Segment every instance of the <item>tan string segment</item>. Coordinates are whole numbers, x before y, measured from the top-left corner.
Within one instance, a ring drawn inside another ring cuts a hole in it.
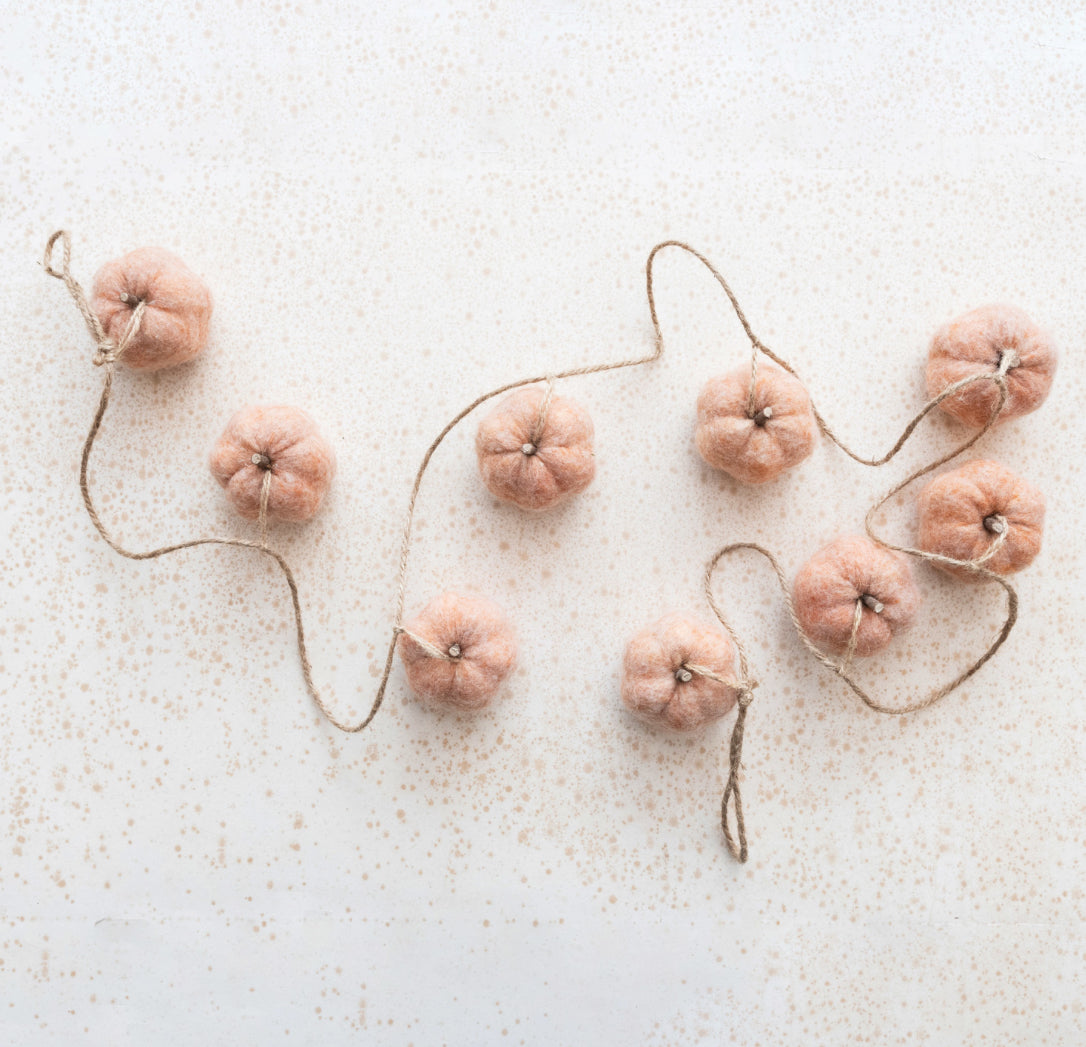
[[[259,520],[261,542],[233,538],[205,537],[138,552],[125,549],[108,531],[96,511],[89,489],[88,468],[92,448],[109,405],[116,363],[139,330],[145,303],[139,302],[119,343],[114,345],[91,309],[82,288],[70,273],[71,241],[69,232],[60,229],[48,239],[42,264],[49,275],[63,281],[80,312],[97,348],[93,363],[106,369],[101,397],[81,452],[80,489],[88,516],[103,540],[118,554],[132,560],[149,560],[185,549],[208,545],[250,549],[270,557],[284,574],[291,596],[299,657],[307,693],[331,724],[343,732],[356,733],[366,728],[375,717],[383,701],[393,665],[396,643],[403,630],[407,572],[415,509],[423,477],[437,448],[455,427],[482,404],[499,395],[527,385],[548,382],[543,408],[549,405],[555,380],[590,375],[649,363],[658,359],[663,348],[659,340],[651,354],[613,362],[593,364],[510,382],[477,397],[441,430],[427,449],[415,475],[409,499],[398,558],[395,615],[383,671],[370,710],[362,720],[353,724],[339,719],[330,709],[315,686],[305,637],[299,591],[294,574],[284,557],[268,545],[267,521],[271,474],[267,471],[262,484]],[[418,637],[408,633],[431,656],[453,660],[460,655],[444,652]],[[61,267],[57,270],[52,261],[57,241],[61,244]],[[541,411],[541,420],[545,423],[545,411]]]
[[[985,651],[951,680],[914,702],[903,706],[889,706],[869,695],[852,674],[852,663],[865,606],[864,597],[857,598],[848,645],[839,663],[826,655],[805,635],[795,611],[790,587],[774,554],[756,543],[732,543],[717,551],[706,566],[705,591],[709,605],[739,652],[740,678],[740,710],[731,740],[729,778],[722,798],[721,823],[729,849],[741,861],[745,861],[747,852],[738,779],[746,712],[752,696],[748,662],[744,647],[718,605],[712,589],[713,574],[723,557],[740,550],[753,550],[767,559],[776,574],[793,626],[805,647],[818,661],[839,676],[868,708],[883,714],[899,716],[922,710],[954,691],[988,662],[1005,642],[1017,619],[1018,595],[1009,581],[984,566],[1008,539],[1009,526],[1005,518],[997,517],[993,540],[986,551],[972,561],[964,561],[889,542],[876,533],[873,520],[891,498],[912,483],[962,454],[983,437],[999,418],[1008,397],[1006,373],[1021,362],[1013,352],[1004,352],[995,371],[977,373],[951,384],[927,402],[911,420],[887,453],[870,459],[853,452],[836,435],[812,402],[812,412],[821,431],[848,456],[862,465],[878,467],[892,460],[924,419],[942,402],[975,382],[993,382],[998,388],[998,398],[984,426],[950,451],[918,469],[890,489],[865,515],[865,528],[870,538],[879,545],[931,563],[969,570],[1002,587],[1007,598],[1004,622]],[[653,283],[653,264],[657,254],[666,247],[676,247],[697,258],[710,272],[726,294],[751,345],[751,370],[747,414],[755,421],[755,394],[759,353],[763,353],[802,383],[794,368],[765,345],[754,332],[728,282],[705,256],[683,241],[670,240],[656,245],[649,254],[646,266],[648,302],[658,351],[662,351],[663,338],[656,307]],[[734,798],[737,829],[738,849],[728,826],[728,800]]]

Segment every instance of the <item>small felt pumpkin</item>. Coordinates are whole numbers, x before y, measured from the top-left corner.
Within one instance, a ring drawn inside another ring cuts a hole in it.
[[[803,632],[815,645],[835,654],[844,653],[848,648],[858,602],[862,612],[853,654],[860,657],[872,655],[886,647],[893,638],[911,625],[921,601],[908,558],[902,554],[883,548],[864,536],[848,535],[838,539],[815,554],[798,572],[793,587],[794,610]]]
[[[1049,337],[1019,308],[1008,305],[987,305],[972,310],[943,326],[935,334],[930,348],[926,374],[928,397],[935,397],[948,386],[974,374],[997,372],[1006,354],[1013,354],[1006,376],[1008,395],[999,417],[999,422],[1037,410],[1047,396],[1056,370],[1058,355]],[[976,381],[941,402],[940,408],[974,429],[983,427],[998,404],[999,390],[993,381]]]
[[[321,435],[313,419],[304,410],[289,406],[249,406],[240,410],[231,418],[210,455],[210,470],[239,514],[248,519],[259,517],[262,488],[266,474],[271,474],[267,510],[269,520],[302,521],[313,516],[321,505],[335,472],[335,458],[331,448]]]
[[[533,386],[514,393],[502,401],[479,425],[476,442],[479,471],[486,486],[497,498],[530,510],[546,510],[584,490],[594,478],[596,468],[593,447],[594,428],[590,416],[581,405],[567,398],[549,394],[545,386]]]
[[[769,482],[810,455],[816,443],[818,428],[808,393],[798,379],[777,366],[764,364],[758,367],[752,404],[750,396],[751,370],[748,365],[710,379],[704,387],[697,401],[696,445],[701,456],[708,464],[743,482],[757,484]]]
[[[737,689],[698,672],[705,669],[724,680],[734,680],[735,655],[732,644],[726,635],[691,618],[677,614],[666,616],[631,639],[625,651],[621,689],[622,700],[631,712],[646,723],[682,732],[695,731],[725,716],[737,702]]]
[[[514,632],[500,608],[489,599],[446,592],[434,599],[406,624],[398,640],[398,648],[404,664],[409,686],[419,696],[437,705],[475,711],[486,706],[514,667],[516,659],[516,641]],[[420,638],[430,649],[419,643]]]
[[[203,280],[188,268],[183,261],[165,249],[150,247],[136,250],[105,264],[94,277],[90,306],[113,344],[117,344],[125,333],[137,305],[143,301],[144,309],[137,332],[119,359],[134,370],[154,371],[185,363],[196,357],[206,346],[212,303],[211,293]]]
[[[1000,536],[1006,534],[998,550],[981,565],[996,574],[1006,575],[1027,567],[1040,552],[1045,512],[1045,498],[1039,490],[1005,467],[993,461],[974,460],[936,478],[921,491],[918,501],[919,524],[918,545],[923,550],[963,561],[971,561],[983,556]],[[963,580],[981,581],[983,576],[970,569],[935,562],[936,566]]]

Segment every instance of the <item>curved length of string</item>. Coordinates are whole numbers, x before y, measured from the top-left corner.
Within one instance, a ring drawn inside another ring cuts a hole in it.
[[[272,559],[284,574],[291,595],[299,656],[307,693],[331,724],[343,732],[358,733],[369,725],[381,707],[391,673],[397,640],[403,630],[407,572],[415,510],[424,475],[437,449],[455,427],[482,404],[500,395],[523,386],[600,373],[650,363],[659,358],[663,345],[659,339],[649,355],[619,361],[582,366],[510,382],[480,396],[458,413],[437,435],[426,450],[414,477],[400,547],[397,575],[395,617],[383,671],[370,710],[362,720],[353,724],[339,719],[329,708],[315,685],[306,644],[299,591],[295,576],[285,558],[267,545],[267,495],[270,473],[264,475],[260,515],[261,543],[238,538],[205,537],[138,552],[125,549],[106,528],[96,510],[89,490],[88,469],[91,452],[110,401],[116,363],[138,332],[145,305],[139,302],[120,341],[112,343],[87,301],[84,291],[71,274],[71,240],[69,232],[60,229],[49,238],[45,249],[43,263],[46,273],[64,282],[97,346],[93,362],[105,368],[103,389],[94,418],[82,449],[80,472],[80,489],[87,513],[101,537],[117,554],[133,560],[149,560],[185,549],[208,545],[251,549]],[[54,249],[60,241],[62,257],[59,270],[53,266]],[[438,657],[451,657],[423,641],[422,646]]]

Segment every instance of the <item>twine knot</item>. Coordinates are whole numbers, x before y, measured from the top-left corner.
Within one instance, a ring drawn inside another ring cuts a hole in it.
[[[760,684],[755,679],[737,684],[737,703],[741,709],[746,709],[752,702],[754,698],[753,690]]]
[[[115,344],[107,338],[97,344],[95,355],[91,360],[95,367],[115,363],[120,354]]]
[[[128,324],[118,343],[113,343],[96,314],[91,310],[83,289],[71,274],[71,240],[66,230],[58,230],[48,239],[43,259],[43,267],[47,274],[62,281],[75,302],[96,345],[96,352],[92,360],[94,366],[112,365],[121,357],[139,331],[146,306],[145,300],[122,294],[120,300],[134,307]],[[54,250],[59,241],[61,248],[61,260],[59,269],[53,265]]]

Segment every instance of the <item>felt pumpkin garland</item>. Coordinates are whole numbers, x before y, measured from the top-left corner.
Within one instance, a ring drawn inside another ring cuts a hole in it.
[[[685,616],[665,617],[632,639],[625,652],[621,697],[632,713],[649,724],[679,731],[698,731],[738,709],[729,747],[729,770],[721,801],[721,828],[732,855],[745,862],[749,853],[739,786],[746,715],[756,687],[745,647],[723,613],[714,592],[715,573],[726,556],[753,550],[770,562],[801,643],[873,710],[895,716],[922,709],[950,693],[989,660],[1008,636],[1017,616],[1017,594],[1004,576],[1027,565],[1039,550],[1045,503],[1039,492],[994,462],[974,462],[934,479],[920,495],[919,549],[894,545],[874,533],[873,518],[894,494],[965,452],[999,421],[1037,408],[1049,391],[1057,360],[1051,343],[1020,310],[1004,306],[978,309],[937,331],[928,358],[929,399],[887,453],[877,458],[862,458],[835,436],[791,366],[758,340],[726,281],[705,256],[679,240],[654,246],[646,263],[646,289],[656,344],[649,355],[514,381],[478,397],[451,420],[430,444],[414,477],[400,546],[395,613],[384,668],[368,714],[354,722],[335,715],[314,684],[305,638],[298,586],[289,564],[269,543],[269,521],[308,519],[319,509],[334,475],[335,455],[308,414],[294,407],[248,407],[233,416],[212,452],[209,465],[239,514],[258,523],[259,539],[204,537],[144,551],[126,550],[102,523],[89,490],[87,465],[106,412],[118,363],[140,370],[156,370],[193,360],[206,344],[212,297],[203,282],[172,254],[157,248],[141,249],[101,268],[89,302],[70,270],[71,244],[68,232],[58,231],[47,241],[45,271],[65,283],[96,345],[94,363],[105,368],[102,394],[81,454],[80,488],[89,517],[102,538],[120,555],[141,561],[206,544],[249,549],[271,558],[284,574],[291,596],[300,662],[307,692],[333,726],[351,734],[367,728],[382,704],[398,649],[411,690],[432,704],[463,710],[481,709],[490,702],[516,663],[516,634],[499,608],[488,599],[446,592],[405,622],[405,590],[415,507],[425,472],[443,439],[478,406],[510,393],[479,425],[475,443],[481,479],[494,496],[530,511],[550,509],[587,488],[595,474],[592,421],[582,406],[554,393],[557,380],[650,363],[660,357],[664,345],[653,290],[653,263],[660,250],[675,246],[701,261],[724,290],[751,344],[749,364],[708,381],[698,401],[695,443],[705,461],[745,483],[771,483],[809,456],[820,433],[860,464],[879,467],[893,459],[926,416],[938,406],[978,429],[957,446],[897,484],[867,513],[864,536],[848,536],[815,554],[790,585],[772,553],[753,542],[732,543],[718,550],[706,565],[703,591],[723,633]],[[926,561],[958,577],[996,583],[1008,600],[1002,628],[985,652],[948,683],[904,707],[886,706],[868,694],[853,675],[853,660],[874,654],[910,625],[920,603],[908,558]],[[53,266],[58,242],[63,260]]]

